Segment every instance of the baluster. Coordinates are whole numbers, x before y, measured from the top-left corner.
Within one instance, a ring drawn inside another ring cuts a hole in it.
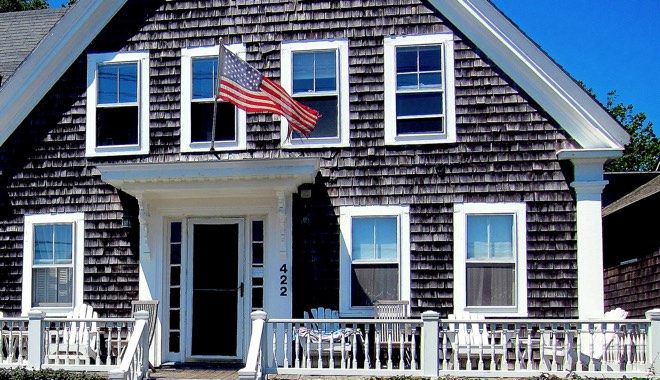
[[[273,338],[272,343],[273,363],[273,368],[277,368],[277,323],[273,323]]]
[[[495,337],[493,331],[493,329],[494,325],[491,325],[489,329],[485,329],[488,325],[484,324],[484,328],[486,331],[487,337],[490,344],[490,364],[489,369],[491,370],[495,370],[496,368],[495,353]]]
[[[453,324],[455,328],[454,343],[454,348],[453,352],[454,356],[454,370],[460,370],[459,349],[459,339],[460,331],[459,329],[460,327],[458,323]]]
[[[288,329],[285,324],[284,332],[283,349],[284,358],[283,359],[283,367],[285,368],[289,368],[288,351],[288,344],[289,340]]]
[[[576,340],[576,371],[580,371],[583,370],[582,354],[582,334],[584,333],[583,329],[583,325],[580,325],[576,326],[577,333]]]
[[[357,347],[359,335],[359,331],[358,327],[354,323],[353,328],[356,332],[351,338],[351,352],[352,364],[351,368],[355,369],[358,365],[357,360]],[[365,343],[367,354],[365,359],[367,362],[365,368],[369,368],[368,359],[368,338]],[[368,328],[367,326],[367,330],[368,332]]]
[[[507,329],[503,324],[502,329],[502,330],[500,334],[500,343],[502,347],[502,353],[501,366],[500,370],[505,371],[509,371],[508,354],[508,340],[509,334]],[[503,343],[507,342],[507,344]]]
[[[311,330],[308,330],[308,335],[306,340],[306,344],[305,365],[306,368],[311,368],[312,365],[311,360]]]
[[[624,337],[625,341],[625,345],[626,359],[627,360],[625,368],[626,371],[630,371],[633,369],[632,360],[632,331],[626,331],[626,333]]]
[[[514,370],[517,371],[521,370],[520,351],[520,334],[521,326],[517,327],[516,329],[514,325],[515,336],[514,341],[515,341],[514,346],[514,356],[515,354],[514,363]]]
[[[5,351],[4,342],[5,340],[3,335],[5,334],[5,322],[0,322],[0,363],[5,363],[7,362],[7,358],[4,353]]]
[[[300,368],[300,361],[299,357],[301,348],[300,343],[299,326],[293,325],[292,328],[292,332],[294,337],[296,337],[297,338],[293,340],[294,345],[293,349],[294,359],[294,367],[296,368]]]
[[[330,331],[329,334],[330,338],[329,339],[329,351],[328,368],[332,368],[331,369],[335,368],[334,357],[334,339],[333,332],[331,329],[327,329]],[[327,325],[330,326],[330,324]]]
[[[318,332],[319,335],[317,341],[317,351],[318,357],[317,368],[321,369],[322,367],[323,369],[322,362],[322,344],[323,334],[323,330],[322,330]]]
[[[614,325],[615,333],[613,341],[613,346],[614,350],[613,355],[613,359],[615,363],[615,367],[614,370],[621,371],[622,364],[621,362],[622,358],[621,349],[622,345],[621,344],[621,328],[620,324],[616,323]]]
[[[569,339],[572,339],[571,332],[571,328],[569,324],[564,324],[564,340],[562,349],[563,353],[563,357],[564,359],[562,363],[562,370],[566,371],[570,369],[569,362],[569,352],[568,348],[570,347],[569,343]]]
[[[471,353],[472,355],[471,340],[471,330],[472,328],[470,323],[466,323],[467,339],[467,354],[466,367],[467,371],[472,369]]]
[[[416,356],[416,342],[415,335],[416,327],[415,327],[411,330],[412,332],[410,336],[411,342],[411,361],[410,368],[411,370],[415,370],[417,369]]]
[[[380,348],[381,336],[382,326],[383,325],[379,324],[375,326],[375,366],[376,370],[381,368],[380,353]]]
[[[405,355],[405,332],[406,326],[401,326],[403,325],[399,324],[399,352],[400,354],[399,369],[405,369],[405,365],[404,361]]]
[[[365,331],[365,335],[366,339],[364,339],[365,345],[365,360],[364,367],[367,368],[371,368],[370,352],[369,341],[370,341],[369,336],[371,326],[372,325],[368,323],[364,326],[366,326]],[[357,368],[356,364],[357,364],[355,353],[357,352],[355,348],[355,342],[354,344],[354,367],[352,368]]]
[[[444,370],[448,370],[448,360],[447,356],[448,350],[448,345],[447,332],[448,326],[443,326],[441,334],[442,334],[442,369]]]
[[[392,363],[392,325],[388,323],[387,325],[386,323],[387,329],[387,337],[386,335],[387,343],[387,366],[388,370],[393,368]]]
[[[595,371],[595,365],[593,357],[594,355],[594,343],[595,325],[591,324],[588,324],[589,339],[588,348],[589,361],[588,370],[591,371]]]
[[[527,337],[527,362],[525,366],[526,369],[532,369],[534,368],[534,364],[532,359],[533,357],[533,352],[534,348],[532,344],[532,327],[526,325]],[[542,358],[541,356],[541,361],[543,361]]]
[[[23,339],[24,336],[22,328],[20,325],[20,321],[19,323],[18,328],[18,339],[17,344],[18,342],[18,347],[17,362],[21,364],[22,364],[24,360],[23,349],[24,351],[23,342],[24,344]]]
[[[606,338],[605,340],[607,328],[606,324],[602,323],[600,325],[601,329],[601,333],[603,337],[601,340],[601,354],[602,352],[601,361],[601,369],[600,367],[601,372],[606,372],[607,370],[607,364],[608,362],[607,357],[607,353]]]
[[[477,323],[478,341],[478,370],[483,371],[484,369],[484,357],[483,359],[484,348],[483,339],[485,327],[483,324],[479,323],[478,325]]]
[[[341,334],[340,345],[340,351],[341,355],[340,364],[340,368],[343,369],[347,368],[346,358],[348,353],[346,351],[346,337],[344,333]],[[346,327],[341,328],[341,325],[340,327],[341,331],[346,331]]]

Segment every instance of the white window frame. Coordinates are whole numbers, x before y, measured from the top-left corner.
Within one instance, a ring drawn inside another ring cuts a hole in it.
[[[374,317],[374,307],[351,306],[352,228],[352,218],[357,217],[377,217],[381,216],[398,217],[398,235],[397,240],[399,244],[398,250],[399,278],[399,296],[400,300],[410,301],[410,217],[409,206],[405,205],[395,206],[345,206],[340,208],[340,313],[342,317]]]
[[[466,311],[480,313],[487,316],[510,317],[528,317],[527,306],[528,302],[527,283],[527,250],[526,203],[465,203],[454,205],[454,296],[454,313],[457,314]],[[467,251],[467,215],[514,215],[514,257],[516,289],[514,307],[467,307],[467,277],[466,273]]]
[[[32,275],[34,252],[34,229],[35,225],[46,224],[72,224],[74,236],[73,242],[73,278],[72,305],[69,307],[39,307],[33,308],[43,311],[50,316],[64,316],[83,303],[84,258],[84,213],[71,213],[69,214],[56,214],[26,215],[24,219],[23,263],[22,300],[22,315],[27,316],[29,310],[32,309]]]
[[[385,143],[391,145],[446,143],[456,143],[455,91],[454,78],[454,57],[453,34],[449,33],[441,33],[443,34],[396,36],[384,37],[384,109]],[[442,71],[444,116],[443,114],[444,128],[445,133],[425,133],[405,135],[397,135],[396,89],[397,91],[396,52],[397,47],[432,45],[442,45],[443,66]]]
[[[149,53],[142,51],[134,52],[120,52],[88,54],[87,58],[86,135],[86,153],[87,157],[102,156],[113,156],[143,154],[149,154],[149,127],[150,123],[149,112]],[[138,124],[138,144],[97,147],[96,141],[96,114],[98,99],[98,91],[97,68],[99,64],[116,63],[128,63],[137,61],[138,65]]]
[[[287,139],[289,126],[286,118],[281,117],[281,148],[300,148],[345,147],[349,146],[350,120],[349,99],[348,40],[320,40],[318,41],[292,42],[282,42],[281,49],[281,85],[288,93],[292,94],[293,82],[293,53],[300,51],[331,50],[336,50],[338,57],[337,74],[338,82],[338,107],[339,111],[338,120],[339,124],[338,129],[339,136],[330,138],[295,138]]]
[[[181,50],[181,152],[190,152],[209,151],[211,147],[211,142],[192,142],[191,131],[191,113],[192,91],[192,62],[193,58],[206,57],[214,57],[217,59],[219,52],[219,45],[211,46],[183,48]],[[219,150],[230,151],[245,150],[247,146],[246,143],[246,111],[237,108],[236,121],[236,141],[215,141],[215,148]],[[244,44],[232,44],[224,46],[245,61],[246,56],[246,49]]]

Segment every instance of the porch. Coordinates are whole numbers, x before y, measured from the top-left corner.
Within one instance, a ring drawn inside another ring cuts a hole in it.
[[[197,369],[193,372],[172,370],[165,367],[158,367],[152,378],[180,378],[257,380],[269,375],[288,378],[307,376],[423,376],[432,378],[449,375],[464,377],[532,377],[547,373],[563,377],[570,373],[585,376],[607,378],[656,377],[660,371],[658,360],[660,353],[660,310],[647,311],[645,319],[598,320],[466,319],[440,319],[436,312],[424,312],[420,318],[391,319],[269,319],[264,311],[253,312],[251,334],[244,367],[239,370]],[[111,380],[146,378],[149,366],[147,312],[137,312],[134,318],[67,319],[46,317],[39,311],[31,311],[28,318],[0,318],[0,368],[23,367],[106,372]],[[53,337],[76,330],[86,338],[62,350]],[[96,340],[95,355],[82,355],[92,340]],[[323,326],[333,326],[334,331],[326,332],[319,329]]]

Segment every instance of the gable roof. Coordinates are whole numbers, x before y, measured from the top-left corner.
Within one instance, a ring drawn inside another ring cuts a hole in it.
[[[660,192],[660,175],[657,175],[656,177],[632,191],[628,194],[607,206],[602,209],[602,216],[604,217],[622,209],[637,202],[654,195]]]
[[[448,21],[454,25],[528,94],[585,149],[599,149],[621,151],[629,140],[629,136],[620,124],[594,99],[589,95],[564,71],[488,0],[428,0]],[[17,69],[12,79],[0,89],[0,145],[5,141],[65,71],[126,2],[126,0],[94,1],[77,2]]]
[[[65,13],[67,9],[61,8],[59,9],[50,9],[15,12],[8,12],[0,13],[0,35],[3,36],[0,40],[0,86],[10,78],[19,66],[34,49],[55,24]]]

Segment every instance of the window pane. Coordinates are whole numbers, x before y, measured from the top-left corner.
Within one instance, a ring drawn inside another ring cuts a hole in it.
[[[170,241],[173,243],[177,242],[181,242],[181,222],[172,222],[170,226]]]
[[[171,266],[170,269],[170,285],[172,286],[176,286],[180,285],[181,279],[181,267],[179,266]],[[171,306],[174,307],[176,306]]]
[[[397,116],[412,116],[435,115],[441,115],[443,112],[442,93],[440,92],[420,93],[417,92],[413,93],[399,93],[396,95],[397,101]]]
[[[351,294],[351,306],[371,306],[376,300],[395,300],[399,299],[399,274],[398,265],[394,264],[374,264],[364,265],[352,265]]]
[[[419,85],[420,89],[442,89],[442,80],[440,72],[428,72],[426,73],[420,73],[419,80]]]
[[[254,243],[252,244],[253,250],[253,262],[252,260],[253,265],[262,265],[264,262],[264,258],[263,253],[264,255],[264,250],[263,243]]]
[[[411,119],[403,119],[397,120],[397,134],[401,135],[408,134],[431,133],[444,133],[443,117],[431,117],[433,118]]]
[[[401,47],[397,49],[396,57],[397,69],[397,73],[404,73],[417,72],[418,69],[417,64],[417,47]]]
[[[54,253],[55,264],[72,264],[73,243],[72,242],[73,232],[71,224],[61,224],[59,225],[54,225]]]
[[[264,239],[263,228],[264,222],[262,221],[253,221],[252,224],[252,240],[255,241],[263,241]]]
[[[127,107],[119,107],[97,108],[97,146],[135,145],[138,144],[138,106],[129,106]]]
[[[321,116],[318,120],[315,128],[310,135],[311,138],[324,137],[339,137],[338,126],[338,103],[337,96],[321,96],[319,97],[301,98],[295,99],[302,103],[319,112]],[[296,133],[294,137],[301,138],[305,138],[300,134]]]
[[[405,90],[418,89],[418,73],[412,73],[410,74],[397,74],[397,89],[401,90]]]
[[[217,58],[196,58],[192,60],[192,99],[213,99],[215,91],[218,63]]]
[[[336,91],[336,55],[334,51],[329,51],[325,52],[319,52],[315,53],[316,60],[315,65],[316,81],[315,92],[332,91]]]
[[[171,308],[175,309],[180,307],[180,288],[170,288],[170,308]],[[177,326],[173,328],[177,328],[179,326]]]
[[[513,215],[467,215],[467,259],[509,258],[513,258]]]
[[[441,70],[441,45],[435,45],[431,46],[419,46],[419,71],[434,71]]]
[[[72,268],[33,268],[32,286],[33,292],[32,302],[33,306],[47,306],[68,305],[72,305],[73,273]]]
[[[53,225],[36,225],[34,228],[34,264],[52,264],[54,260],[53,253]]]
[[[169,334],[169,351],[174,353],[179,352],[180,348],[180,332],[178,331],[171,331]],[[175,327],[178,328],[178,326]]]
[[[302,93],[310,93],[314,91],[314,52],[293,52],[293,94]]]
[[[499,264],[467,263],[467,306],[515,306],[515,270],[513,264],[497,265]]]
[[[170,248],[171,250],[170,264],[174,264],[176,265],[181,264],[181,244],[172,244]]]
[[[214,108],[213,102],[195,102],[191,104],[191,142],[210,142],[212,139],[213,112]],[[225,102],[218,102],[217,107],[215,141],[235,141],[236,137],[236,109],[231,103]]]
[[[352,250],[353,260],[396,260],[398,251],[397,240],[397,219],[394,217],[380,217],[376,218],[366,217],[357,217],[352,219]]]
[[[98,66],[98,104],[132,103],[137,102],[137,63],[126,63],[124,64],[106,64]]]

